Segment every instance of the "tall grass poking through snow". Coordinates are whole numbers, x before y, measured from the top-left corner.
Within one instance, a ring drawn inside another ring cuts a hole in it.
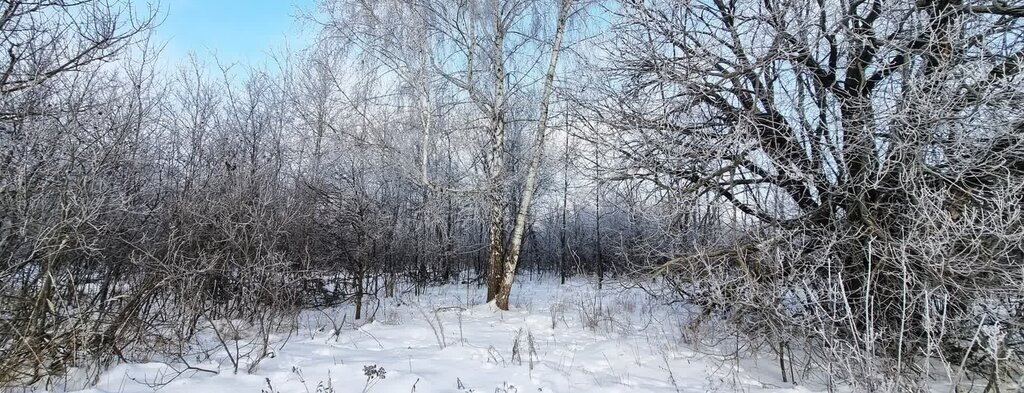
[[[660,302],[656,288],[639,288],[607,281],[601,290],[586,280],[571,280],[563,286],[556,281],[521,281],[513,292],[512,304],[521,307],[502,312],[487,304],[472,305],[472,299],[483,298],[483,288],[457,285],[424,288],[421,294],[406,293],[381,301],[380,320],[357,325],[344,317],[352,313],[351,305],[302,312],[293,336],[250,372],[242,366],[237,376],[231,372],[231,360],[223,355],[212,355],[202,364],[215,373],[186,372],[162,385],[161,393],[190,393],[271,390],[275,393],[304,393],[337,391],[414,392],[674,392],[739,391],[785,393],[828,392],[828,385],[814,380],[815,370],[806,366],[796,345],[789,356],[800,386],[781,381],[777,361],[769,347],[758,346],[729,330],[727,322],[710,318],[695,326],[701,311],[687,305]],[[91,392],[150,392],[153,388],[137,382],[183,366],[173,359],[164,363],[122,364],[104,373]],[[281,341],[289,334],[271,337]]]

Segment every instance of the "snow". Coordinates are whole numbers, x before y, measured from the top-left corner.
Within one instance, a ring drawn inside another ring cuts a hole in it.
[[[825,390],[783,383],[770,357],[737,361],[707,355],[687,345],[685,325],[688,317],[685,307],[661,303],[640,289],[608,283],[599,292],[591,282],[579,280],[561,286],[554,280],[521,281],[512,292],[511,311],[499,311],[490,304],[479,304],[485,290],[474,285],[450,285],[427,289],[419,297],[410,293],[368,304],[363,310],[375,314],[372,322],[353,322],[351,306],[302,312],[296,332],[276,336],[275,355],[262,361],[250,375],[244,363],[236,375],[223,350],[196,366],[220,371],[216,374],[196,371],[174,372],[171,365],[156,363],[118,365],[103,373],[96,384],[81,392],[143,392],[190,393],[235,391],[296,393],[331,392],[683,392],[733,391],[794,393]],[[335,335],[332,326],[344,320],[346,325]]]

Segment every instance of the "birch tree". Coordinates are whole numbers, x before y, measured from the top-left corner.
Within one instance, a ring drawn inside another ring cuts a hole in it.
[[[569,18],[573,0],[560,0],[558,7],[554,37],[551,44],[548,66],[544,77],[540,101],[539,117],[536,130],[536,140],[533,146],[533,154],[529,162],[525,180],[511,235],[509,248],[506,253],[497,281],[496,300],[497,307],[504,310],[508,310],[508,298],[513,284],[523,242],[523,237],[537,184],[538,168],[542,160],[550,115],[551,99],[556,71],[567,19]],[[493,275],[499,271],[495,269],[489,274]],[[496,268],[492,260],[492,269]]]

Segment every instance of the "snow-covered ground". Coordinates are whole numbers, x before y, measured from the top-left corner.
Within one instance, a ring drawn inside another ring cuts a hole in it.
[[[82,392],[146,392],[189,393],[243,391],[248,392],[561,392],[806,392],[822,390],[783,383],[772,358],[734,360],[704,354],[713,349],[695,349],[688,339],[685,308],[660,303],[642,290],[609,283],[599,292],[593,284],[579,279],[563,286],[552,280],[531,281],[523,278],[514,290],[511,301],[512,311],[503,312],[481,303],[484,289],[471,284],[428,288],[419,297],[409,293],[371,303],[364,309],[375,318],[353,323],[351,307],[306,311],[300,316],[298,330],[275,337],[275,353],[258,364],[252,373],[233,373],[226,351],[213,350],[210,359],[198,359],[194,366],[221,370],[218,374],[190,371],[177,373],[164,363],[120,364],[102,374],[97,384]],[[332,327],[344,321],[344,327],[335,335]]]

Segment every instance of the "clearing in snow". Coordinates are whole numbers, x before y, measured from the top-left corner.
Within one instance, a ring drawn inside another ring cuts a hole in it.
[[[485,290],[474,285],[450,285],[428,288],[419,296],[408,293],[367,305],[373,316],[353,324],[351,306],[303,311],[293,332],[275,336],[274,353],[248,373],[244,336],[237,348],[233,341],[223,346],[211,336],[207,347],[208,358],[198,357],[192,367],[209,371],[186,370],[182,364],[149,363],[117,365],[103,374],[97,384],[82,392],[143,392],[190,393],[240,391],[261,392],[705,392],[709,391],[792,392],[824,391],[782,382],[771,358],[715,356],[716,348],[695,349],[686,326],[690,314],[685,307],[662,304],[642,289],[606,284],[600,292],[592,283],[577,280],[561,286],[553,280],[526,281],[525,277],[513,292],[510,311],[499,311],[491,304],[476,304]],[[238,374],[232,373],[231,357],[242,359]],[[724,343],[718,349],[735,347],[734,343]]]

